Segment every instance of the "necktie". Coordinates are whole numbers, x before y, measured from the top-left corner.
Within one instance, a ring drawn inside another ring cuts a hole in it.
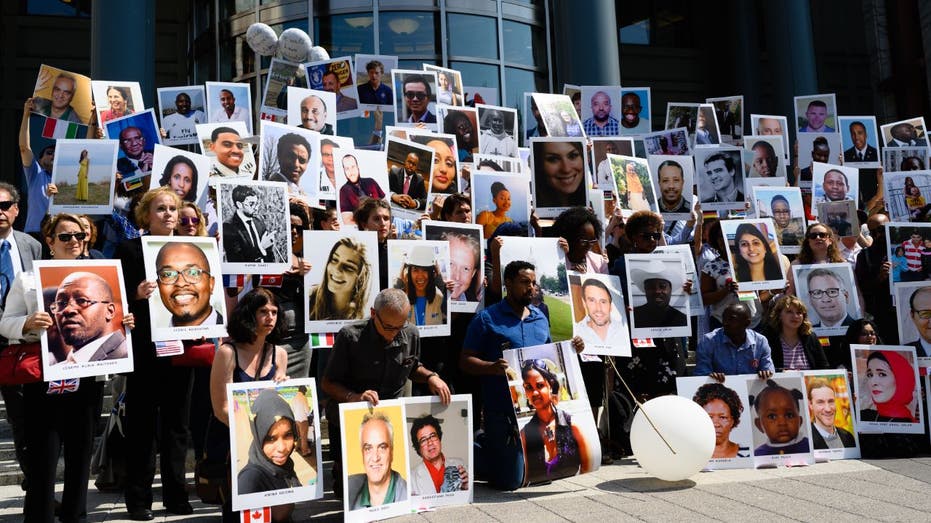
[[[860,151],[858,151],[858,161],[863,161],[863,153]]]
[[[0,246],[0,303],[4,304],[12,282],[15,276],[12,260],[10,252],[11,246],[8,240],[3,240]]]
[[[248,220],[248,226],[253,242],[255,246],[261,253],[263,256],[267,253],[260,244],[259,238],[254,224],[254,220]]]
[[[407,174],[406,172],[403,185],[403,191],[402,189],[403,194],[408,194],[410,186],[411,176],[408,172]]]

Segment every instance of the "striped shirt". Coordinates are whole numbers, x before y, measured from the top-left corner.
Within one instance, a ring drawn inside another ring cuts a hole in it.
[[[907,262],[907,267],[908,271],[917,272],[922,272],[922,261],[921,259],[923,246],[920,242],[917,246],[911,241],[907,241],[902,244]]]
[[[783,352],[784,370],[809,370],[811,367],[805,355],[801,341],[797,341],[793,346],[788,345],[781,337],[780,339],[781,347]]]

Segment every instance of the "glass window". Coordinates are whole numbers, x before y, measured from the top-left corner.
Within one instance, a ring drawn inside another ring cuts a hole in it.
[[[435,14],[419,12],[381,12],[379,17],[380,53],[390,55],[436,55],[441,47],[439,43],[439,28],[435,21]]]
[[[447,18],[448,52],[450,56],[463,56],[493,59],[498,59],[498,41],[496,24],[494,18],[459,14],[449,14]]]
[[[548,79],[545,74],[527,70],[508,67],[505,70],[505,82],[506,88],[505,99],[503,105],[511,107],[515,107],[522,111],[523,97],[523,93],[542,92],[549,92],[548,83]]]
[[[318,18],[315,24],[316,44],[325,47],[332,57],[350,55],[358,53],[369,54],[374,53],[374,43],[373,16],[360,14],[358,15],[338,15]],[[285,28],[292,27],[307,29],[306,19],[302,19],[285,24]]]
[[[619,33],[620,43],[625,44],[648,45],[650,41],[650,23],[649,19],[644,19],[626,26],[620,28]]]
[[[471,99],[473,95],[469,91],[468,87],[493,88],[498,94],[498,101],[500,101],[500,92],[499,67],[495,65],[484,64],[469,62],[454,61],[450,63],[450,67],[461,72],[463,83],[466,88],[467,94],[467,99]],[[497,104],[497,101],[485,100],[485,103],[492,103]]]
[[[503,24],[504,62],[513,63],[531,66],[541,66],[546,63],[545,44],[545,38],[542,30],[527,24],[505,20]]]
[[[244,35],[236,37],[233,51],[235,59],[225,62],[229,64],[230,69],[227,73],[221,69],[221,73],[227,78],[237,78],[255,72],[255,54],[249,46],[245,39]]]
[[[84,5],[84,2],[79,2],[77,9],[74,3],[66,3],[59,0],[28,0],[26,3],[26,13],[32,15],[61,16],[67,16],[69,17],[80,16],[84,17],[89,16],[90,9],[90,5]],[[81,12],[77,11],[79,7]]]

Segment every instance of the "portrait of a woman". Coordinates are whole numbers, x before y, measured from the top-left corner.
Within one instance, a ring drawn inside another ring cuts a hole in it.
[[[478,150],[477,133],[474,132],[474,125],[468,116],[464,113],[460,111],[449,111],[443,121],[443,132],[447,134],[453,134],[456,136],[458,157],[461,162],[472,162],[472,154]]]
[[[108,86],[106,93],[109,109],[100,111],[100,123],[126,116],[133,114],[128,87]]]
[[[476,223],[484,227],[484,234],[486,238],[491,237],[498,226],[504,223],[514,221],[507,214],[511,207],[511,199],[510,192],[502,182],[496,181],[491,184],[490,190],[495,208],[493,211],[485,210],[479,213],[476,219]]]
[[[528,360],[522,364],[521,369],[524,391],[528,405],[534,412],[529,422],[521,429],[520,433],[525,455],[525,483],[545,481],[591,471],[591,465],[586,441],[579,427],[573,424],[569,413],[557,407],[560,385],[556,374],[551,371],[545,360]]]
[[[554,142],[535,142],[533,146],[533,157],[535,174],[536,200],[537,207],[561,207],[584,206],[586,202],[585,167],[585,159],[582,143],[575,141],[558,141]]]
[[[183,201],[194,202],[197,196],[198,175],[198,171],[193,161],[186,157],[181,155],[177,155],[170,159],[165,168],[159,181],[159,186],[169,186]]]
[[[298,428],[291,408],[275,389],[265,389],[260,392],[252,406],[253,418],[250,425],[253,440],[248,453],[248,462],[238,474],[238,494],[245,494],[265,492],[296,487],[300,486],[291,455],[297,447]]]
[[[433,247],[426,245],[416,245],[411,250],[406,262],[402,266],[399,278],[401,289],[405,291],[408,296],[411,306],[408,321],[418,326],[433,325],[440,325],[446,323],[445,297],[444,290],[437,286],[439,273]]]
[[[81,151],[79,159],[79,167],[77,175],[77,181],[75,199],[78,201],[87,201],[89,198],[89,183],[88,179],[89,159],[88,152],[86,149]]]
[[[731,431],[739,425],[743,406],[736,392],[720,383],[708,383],[699,387],[692,399],[707,412],[713,424],[715,432],[715,446],[712,459],[727,458],[750,457],[749,447],[742,447],[737,443],[730,440]]]
[[[738,226],[735,235],[735,250],[733,254],[737,282],[763,281],[778,280],[785,278],[780,265],[779,260],[772,248],[770,242],[761,230],[753,224],[743,223]]]
[[[367,309],[371,272],[371,267],[367,260],[367,250],[364,244],[351,237],[345,237],[336,242],[331,249],[326,261],[321,283],[313,287],[309,293],[308,319],[312,321],[331,320],[349,320],[362,319]]]
[[[869,407],[860,410],[859,422],[897,422],[918,423],[911,406],[913,402],[916,382],[914,368],[903,355],[895,351],[881,350],[871,352],[868,357],[866,371],[861,379],[864,383],[862,392],[860,392],[861,400]],[[868,396],[869,402],[865,401]]]
[[[457,167],[456,156],[451,146],[446,141],[439,139],[433,139],[424,144],[434,150],[434,160],[430,182],[430,193],[453,194],[458,192],[457,185]]]

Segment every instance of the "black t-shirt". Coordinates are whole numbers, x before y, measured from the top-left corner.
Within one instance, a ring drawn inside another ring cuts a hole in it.
[[[399,397],[411,373],[419,367],[420,343],[419,334],[415,326],[407,324],[387,346],[373,324],[373,319],[353,323],[342,328],[336,336],[325,374],[328,380],[341,384],[356,393],[361,393],[366,390],[375,390],[381,399],[393,399]]]

